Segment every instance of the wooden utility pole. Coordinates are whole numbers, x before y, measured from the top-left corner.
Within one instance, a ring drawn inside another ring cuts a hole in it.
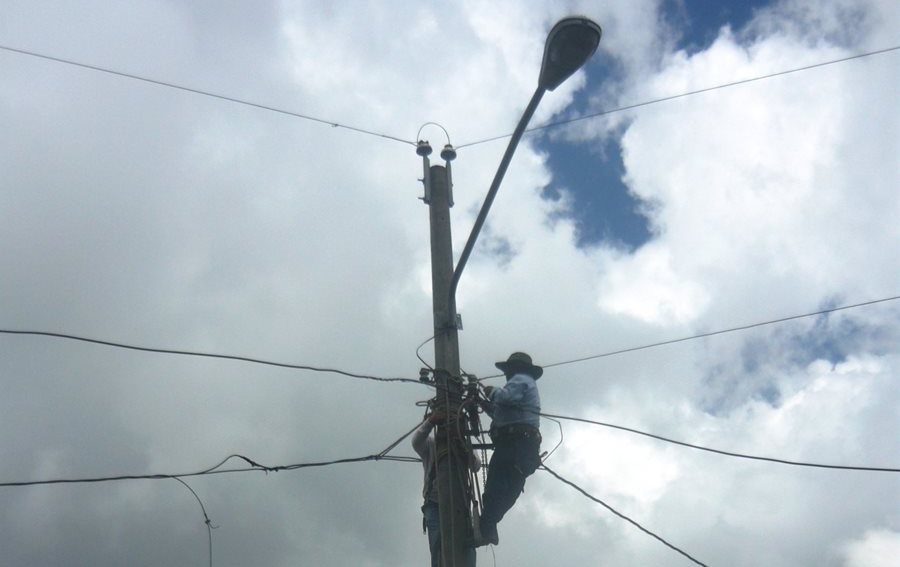
[[[465,427],[456,427],[462,391],[455,296],[457,284],[521,137],[545,92],[553,90],[584,65],[597,49],[602,33],[600,26],[585,17],[568,17],[557,22],[548,34],[537,87],[513,134],[460,258],[459,264],[454,270],[449,209],[452,205],[452,186],[449,163],[457,156],[449,141],[440,154],[448,166],[431,166],[428,157],[433,151],[427,141],[418,141],[416,153],[423,158],[425,191],[424,202],[430,206],[430,223],[435,354],[435,381],[437,393],[437,409],[446,411],[447,423],[439,424],[436,438],[437,480],[441,529],[442,567],[466,567],[467,540],[469,536],[468,505],[465,492],[466,456],[463,451],[464,444],[459,432]]]
[[[457,320],[450,290],[454,270],[451,233],[450,210],[452,203],[449,168],[438,165],[428,167],[427,156],[422,156],[426,161],[425,178],[426,193],[425,202],[429,205],[435,356],[435,377],[437,408],[445,411],[449,421],[439,425],[435,436],[437,474],[442,550],[442,566],[447,567],[467,567],[466,558],[470,535],[468,516],[468,504],[465,488],[466,463],[462,448],[464,444],[459,432],[464,426],[457,428],[454,423],[459,412],[462,390]]]

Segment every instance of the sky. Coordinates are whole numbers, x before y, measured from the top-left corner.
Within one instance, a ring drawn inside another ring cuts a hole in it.
[[[0,330],[57,333],[167,350],[206,352],[386,377],[418,378],[416,349],[432,336],[428,215],[415,139],[459,148],[454,162],[453,244],[457,255],[464,245],[508,139],[536,86],[546,32],[564,15],[588,15],[604,28],[599,51],[583,70],[546,95],[532,127],[594,115],[524,136],[458,287],[462,368],[483,378],[514,350],[548,367],[539,382],[544,413],[600,421],[731,452],[804,462],[900,468],[900,51],[890,51],[651,104],[633,106],[707,88],[900,46],[900,6],[889,0],[774,0],[769,2],[5,2],[0,6]],[[433,391],[427,387],[222,359],[151,353],[36,335],[0,333],[0,482],[201,472],[238,453],[268,467],[375,455],[414,427]],[[615,429],[542,420],[547,465],[562,476],[709,566],[895,567],[900,554],[900,474],[823,469],[733,458],[695,450]],[[420,464],[387,461],[185,478],[214,525],[211,562],[216,566],[423,566],[429,560],[422,529]],[[190,566],[210,564],[209,533],[195,495],[174,479],[0,487],[2,565]],[[500,546],[478,549],[478,565],[690,565],[690,561],[541,470],[500,526]],[[878,303],[604,357],[596,355],[867,302]],[[249,105],[136,79],[135,76],[256,104]],[[121,76],[22,53],[22,50],[133,76]],[[390,454],[413,455],[407,438]],[[430,342],[418,352],[430,365]]]

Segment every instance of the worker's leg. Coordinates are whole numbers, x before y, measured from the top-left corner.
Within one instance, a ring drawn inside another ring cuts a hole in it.
[[[486,538],[496,533],[496,525],[513,505],[521,492],[524,485],[525,477],[516,469],[516,450],[515,443],[506,443],[496,446],[490,462],[483,500],[484,504],[480,525],[482,533]]]
[[[429,547],[431,555],[431,567],[440,567],[441,548],[439,508],[437,503],[429,500],[423,505],[422,509],[429,542]]]

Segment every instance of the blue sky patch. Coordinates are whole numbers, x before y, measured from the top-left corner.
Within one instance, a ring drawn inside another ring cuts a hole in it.
[[[541,136],[536,143],[537,148],[548,155],[548,165],[554,178],[544,192],[544,197],[555,201],[565,190],[574,201],[567,216],[576,223],[577,246],[585,247],[602,243],[633,251],[648,241],[652,234],[647,218],[641,214],[643,203],[632,195],[622,181],[624,170],[619,136],[613,136],[604,141],[568,142],[561,136]],[[707,48],[717,37],[721,28],[727,24],[736,30],[745,26],[757,10],[771,4],[771,0],[727,1],[695,0],[665,0],[661,8],[663,17],[685,32],[678,40],[677,47],[691,53]],[[599,52],[586,69],[587,85],[576,94],[567,116],[582,116],[602,109],[591,108],[589,100],[605,81],[615,81],[623,73],[615,61]]]
[[[633,197],[621,180],[624,172],[619,140],[610,138],[602,147],[597,148],[603,142],[572,143],[544,138],[536,146],[548,154],[548,164],[553,174],[553,180],[543,193],[546,199],[558,200],[563,190],[568,191],[574,201],[570,216],[575,221],[577,245],[581,247],[603,243],[634,250],[649,240],[651,235],[647,220],[639,211],[641,202]]]

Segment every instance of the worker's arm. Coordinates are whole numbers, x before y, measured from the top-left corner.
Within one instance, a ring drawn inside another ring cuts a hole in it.
[[[426,458],[427,452],[427,440],[430,433],[438,422],[445,419],[445,415],[441,412],[432,412],[422,423],[413,434],[411,443],[414,450],[422,459]]]
[[[529,381],[529,378],[522,375],[516,375],[509,379],[504,387],[495,389],[491,392],[489,400],[494,404],[511,405],[521,404],[526,398],[527,391],[532,387],[533,381]]]

